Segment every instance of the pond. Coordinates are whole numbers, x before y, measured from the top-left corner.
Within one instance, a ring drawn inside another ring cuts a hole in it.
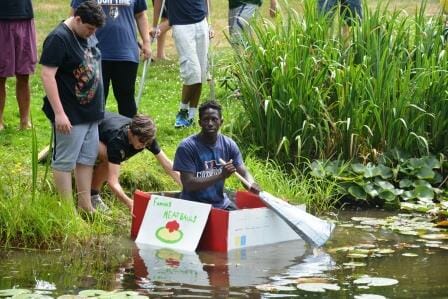
[[[64,295],[76,295],[80,293],[84,296],[101,295],[87,290],[124,291],[134,291],[113,296],[109,294],[101,298],[136,297],[141,295],[153,298],[229,298],[288,298],[295,297],[318,298],[446,298],[448,294],[448,244],[446,228],[428,228],[428,218],[415,214],[401,214],[378,211],[343,211],[338,214],[337,227],[331,240],[323,249],[311,249],[302,240],[232,251],[228,253],[203,252],[189,254],[172,250],[144,247],[140,248],[127,238],[119,240],[110,248],[101,248],[96,252],[82,251],[78,252],[5,250],[0,251],[0,297],[12,296],[10,289],[25,289],[29,292],[55,298]],[[13,298],[38,298],[23,294]],[[61,298],[77,298],[74,296],[64,296]]]

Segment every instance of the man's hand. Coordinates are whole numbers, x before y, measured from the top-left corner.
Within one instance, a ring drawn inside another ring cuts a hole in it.
[[[146,41],[148,42],[143,42],[141,49],[144,60],[150,59],[151,57],[151,45],[150,41]]]
[[[271,0],[269,11],[270,17],[274,18],[277,14],[277,4],[276,0]]]
[[[158,26],[154,27],[153,26],[149,33],[151,38],[154,39],[158,38],[160,36],[161,32],[160,27]]]
[[[222,165],[222,176],[226,179],[232,175],[236,170],[235,166],[233,164],[233,160],[231,160]]]
[[[214,38],[215,34],[213,27],[210,25],[209,26],[209,39],[210,39]]]
[[[71,123],[65,113],[55,114],[55,129],[59,132],[63,134],[69,134],[71,131],[72,126]]]
[[[253,182],[248,189],[248,191],[252,192],[253,193],[258,194],[262,191],[260,187],[257,183]]]

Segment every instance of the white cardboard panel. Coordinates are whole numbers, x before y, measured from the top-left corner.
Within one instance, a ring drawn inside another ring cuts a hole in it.
[[[244,209],[233,211],[229,213],[228,241],[228,250],[269,244],[294,240],[300,240],[300,238],[286,223],[271,210],[266,208],[255,208],[253,209]]]

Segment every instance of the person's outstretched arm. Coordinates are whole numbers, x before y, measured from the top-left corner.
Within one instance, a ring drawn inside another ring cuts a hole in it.
[[[179,172],[173,170],[173,164],[171,160],[167,157],[163,150],[159,150],[161,151],[156,155],[155,156],[156,158],[167,174],[171,176],[176,183],[180,186],[182,186],[182,184]]]
[[[133,206],[133,202],[132,199],[127,196],[119,182],[120,169],[120,165],[118,164],[110,163],[109,161],[108,166],[108,175],[107,182],[112,191],[117,197],[120,201],[121,201],[132,211]]]

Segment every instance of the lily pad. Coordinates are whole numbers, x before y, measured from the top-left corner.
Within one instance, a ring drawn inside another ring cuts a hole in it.
[[[386,297],[380,295],[372,294],[362,294],[358,295],[356,295],[355,294],[354,299],[386,299]]]
[[[351,262],[347,263],[343,263],[343,266],[349,268],[362,267],[366,266],[366,263],[358,262]]]
[[[354,283],[355,284],[365,284],[369,286],[389,286],[394,285],[399,283],[399,281],[395,279],[379,277],[370,277],[366,276],[355,280]]]
[[[102,295],[109,294],[111,293],[103,290],[98,290],[92,289],[94,290],[85,290],[78,292],[79,296],[86,297],[98,297]]]
[[[62,295],[56,298],[59,299],[82,299],[85,298],[78,295]]]
[[[382,248],[384,249],[378,249],[376,252],[380,254],[391,254],[395,252],[395,250],[386,248]]]
[[[13,297],[15,295],[31,293],[31,291],[27,289],[7,289],[3,290],[0,290],[0,297]]]
[[[348,258],[352,258],[357,259],[367,258],[368,256],[367,254],[357,253],[351,253],[347,255]]]
[[[16,295],[15,295],[10,298],[14,299],[53,299],[53,297],[41,294],[35,293],[24,293]]]
[[[415,253],[403,253],[402,256],[409,257],[416,257],[419,255]]]
[[[439,234],[430,234],[420,235],[420,238],[431,240],[448,240],[448,234],[444,234],[443,233]]]
[[[260,285],[257,285],[256,288],[261,291],[270,292],[288,291],[292,291],[297,290],[293,287],[289,286],[284,286],[268,284],[264,284]]]
[[[327,290],[332,290],[336,291],[340,290],[340,288],[337,284],[319,283],[302,283],[297,285],[297,288],[304,291],[311,292],[324,292]]]

